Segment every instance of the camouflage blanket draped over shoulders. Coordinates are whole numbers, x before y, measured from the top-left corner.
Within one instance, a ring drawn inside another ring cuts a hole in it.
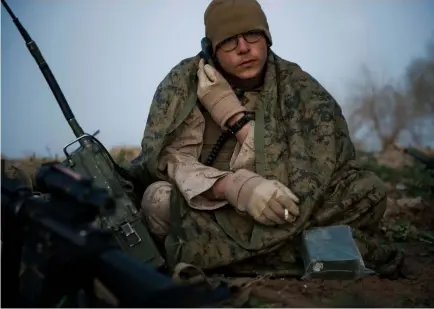
[[[165,245],[170,263],[187,262],[206,269],[229,265],[243,261],[247,265],[249,261],[272,261],[274,268],[278,268],[276,263],[295,262],[294,252],[297,236],[303,230],[310,227],[337,224],[347,224],[352,226],[356,236],[364,234],[363,230],[376,225],[383,215],[386,205],[386,195],[383,183],[372,172],[361,170],[355,161],[355,149],[349,137],[348,129],[340,107],[330,95],[319,83],[296,64],[285,60],[270,51],[264,87],[261,94],[263,104],[257,106],[255,124],[256,172],[269,179],[276,179],[288,186],[300,199],[300,216],[295,223],[270,227],[259,224],[247,216],[242,216],[232,207],[226,207],[213,211],[197,211],[188,207],[179,192],[173,191],[172,212],[179,212],[180,220],[177,229],[182,230],[182,236],[173,232],[166,240]],[[161,150],[176,137],[176,129],[188,115],[197,102],[196,95],[196,74],[199,57],[195,56],[184,60],[174,67],[156,89],[142,142],[143,154],[141,163],[157,178],[156,163]],[[391,250],[369,245],[359,246],[364,257],[381,264],[390,258]],[[357,239],[369,242],[369,238],[361,236]]]

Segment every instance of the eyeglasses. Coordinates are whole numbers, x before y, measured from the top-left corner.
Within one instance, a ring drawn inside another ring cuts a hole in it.
[[[245,41],[250,44],[258,42],[264,35],[262,31],[256,30],[252,30],[254,31],[249,31],[226,39],[220,43],[217,47],[217,48],[221,48],[223,51],[228,52],[235,50],[238,46],[238,36],[242,36]]]

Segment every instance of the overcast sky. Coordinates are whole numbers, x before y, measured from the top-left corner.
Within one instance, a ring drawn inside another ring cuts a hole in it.
[[[8,0],[9,5],[41,49],[76,117],[86,132],[101,131],[99,138],[108,148],[121,145],[140,146],[150,103],[156,87],[172,67],[184,58],[196,55],[199,51],[201,38],[204,34],[203,13],[209,1],[199,0],[68,0]],[[384,80],[400,78],[411,59],[424,55],[426,42],[434,33],[434,1],[395,1],[355,0],[351,1],[317,0],[262,0],[261,4],[267,15],[274,43],[273,50],[283,58],[297,63],[325,86],[344,108],[344,114],[347,109],[345,100],[351,82],[356,81],[362,65],[367,64]],[[34,152],[39,155],[62,153],[62,148],[74,138],[42,74],[27,49],[21,36],[2,6],[1,17],[1,122],[2,153],[8,156],[23,156]]]

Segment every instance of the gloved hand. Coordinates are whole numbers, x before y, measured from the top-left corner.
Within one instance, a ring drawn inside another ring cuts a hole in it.
[[[201,103],[210,114],[214,121],[223,129],[224,129],[228,119],[237,114],[247,110],[240,103],[236,95],[224,77],[214,68],[210,64],[205,64],[203,59],[200,59],[199,65],[197,73],[198,79],[197,96]]]
[[[228,202],[242,212],[247,212],[257,221],[266,225],[271,225],[282,224],[286,222],[294,222],[299,213],[299,208],[297,204],[299,200],[291,190],[278,181],[274,180],[268,180],[255,173],[244,169],[240,169],[233,174],[227,187],[226,196]]]

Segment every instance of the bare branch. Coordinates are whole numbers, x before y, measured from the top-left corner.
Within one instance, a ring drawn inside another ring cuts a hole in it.
[[[382,149],[386,148],[406,136],[413,143],[420,144],[434,142],[434,100],[434,36],[433,41],[428,44],[426,57],[414,60],[410,63],[404,76],[402,86],[390,83],[382,83],[374,79],[374,73],[365,66],[361,69],[359,82],[354,84],[352,95],[350,99],[352,107],[348,117],[350,132],[360,140],[361,136],[366,139],[368,135],[378,138]],[[372,130],[367,132],[367,127]]]

